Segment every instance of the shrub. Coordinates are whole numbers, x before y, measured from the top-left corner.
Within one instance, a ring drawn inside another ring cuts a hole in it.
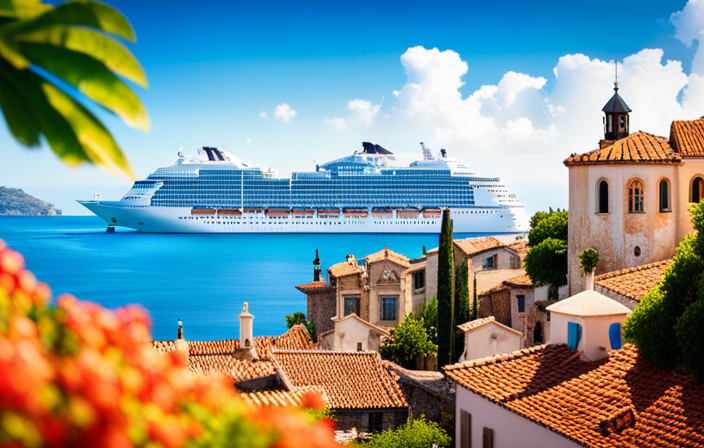
[[[593,272],[596,268],[599,262],[599,256],[596,250],[592,248],[589,248],[584,250],[580,256],[581,267],[584,274],[589,274]]]
[[[567,242],[562,240],[551,238],[547,238],[537,245],[532,247],[526,255],[524,263],[526,272],[530,277],[536,286],[550,285],[556,288],[567,284]]]
[[[409,421],[395,430],[388,430],[376,435],[372,435],[370,442],[365,446],[368,448],[429,448],[435,445],[440,448],[449,448],[451,443],[451,439],[444,430],[439,427],[437,423],[429,421],[427,421],[423,415],[418,419]]]
[[[437,297],[434,297],[425,307],[422,317],[423,318],[424,326],[429,337],[429,339],[433,344],[437,345],[437,338],[438,334],[437,330],[438,326],[438,304]]]
[[[306,320],[305,314],[301,312],[296,312],[292,315],[286,315],[287,326],[289,329],[296,325],[304,325],[308,331],[309,334],[312,340],[315,342],[317,341],[316,331],[314,322]]]
[[[131,306],[109,310],[90,302],[82,302],[69,295],[59,297],[55,305],[50,303],[51,290],[25,269],[21,255],[7,248],[0,239],[0,437],[0,446],[51,447],[91,446],[112,447],[229,447],[300,446],[301,439],[314,446],[334,446],[332,429],[327,421],[316,421],[303,411],[249,406],[238,397],[229,379],[215,375],[204,376],[190,374],[187,368],[188,355],[186,343],[178,340],[176,350],[169,353],[158,353],[152,348],[148,314],[139,307]],[[306,397],[305,402],[314,403],[320,397]]]
[[[675,329],[678,344],[682,353],[681,357],[682,365],[686,370],[692,372],[699,382],[704,382],[704,342],[704,305],[704,299],[701,299],[688,307],[687,309],[678,320]]]
[[[390,336],[385,339],[380,349],[380,354],[383,358],[394,362],[406,368],[413,369],[415,368],[416,359],[420,356],[425,356],[432,355],[437,353],[437,346],[430,341],[424,325],[423,318],[415,318],[412,314],[408,314],[400,325],[390,331]]]

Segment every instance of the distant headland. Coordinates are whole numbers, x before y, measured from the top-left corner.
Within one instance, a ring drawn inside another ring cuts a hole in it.
[[[0,215],[29,216],[52,216],[61,215],[62,211],[50,203],[43,201],[28,194],[21,189],[7,188],[0,185]]]

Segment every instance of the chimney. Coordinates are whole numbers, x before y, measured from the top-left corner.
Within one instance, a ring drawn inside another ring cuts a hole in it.
[[[595,270],[592,270],[592,271],[586,274],[585,275],[585,290],[589,291],[594,290],[594,280]]]
[[[237,349],[236,356],[237,359],[254,359],[258,357],[254,346],[253,335],[253,322],[254,316],[248,312],[248,302],[244,302],[243,311],[239,316],[240,324],[240,331],[239,348]]]
[[[320,261],[318,251],[318,249],[316,249],[316,256],[313,262],[314,268],[314,282],[319,282],[320,280],[321,269],[320,265]]]
[[[178,324],[177,339],[183,339],[183,324],[180,318],[178,320]]]

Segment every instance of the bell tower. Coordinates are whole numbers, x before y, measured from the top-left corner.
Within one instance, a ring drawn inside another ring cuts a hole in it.
[[[618,78],[617,76],[618,62],[616,62],[616,75],[614,85],[614,89],[615,93],[607,103],[602,110],[605,114],[604,121],[604,140],[612,142],[616,140],[624,138],[629,135],[629,113],[632,111],[618,93]]]

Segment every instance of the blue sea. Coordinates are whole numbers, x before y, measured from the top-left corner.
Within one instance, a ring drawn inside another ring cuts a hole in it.
[[[423,246],[430,249],[438,246],[438,234],[416,234],[149,234],[119,229],[114,233],[105,233],[105,221],[92,216],[30,217],[0,216],[0,238],[25,257],[27,268],[51,287],[55,297],[66,291],[83,300],[90,300],[111,308],[137,303],[148,310],[152,318],[154,339],[172,339],[176,338],[178,318],[184,322],[184,336],[191,340],[209,340],[237,338],[239,334],[238,316],[246,300],[254,317],[254,335],[279,335],[287,330],[285,315],[299,311],[306,312],[306,297],[293,286],[313,281],[313,259],[318,248],[324,275],[330,265],[344,260],[347,253],[360,258],[387,247],[410,258],[421,257]],[[455,237],[480,236],[476,234]]]

